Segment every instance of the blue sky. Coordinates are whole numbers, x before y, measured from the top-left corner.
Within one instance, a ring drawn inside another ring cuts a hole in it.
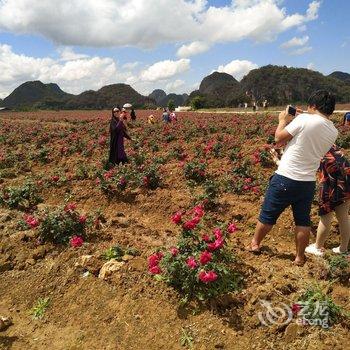
[[[268,64],[307,67],[328,74],[335,70],[350,72],[350,31],[347,24],[350,11],[350,0],[236,0],[232,1],[216,0],[209,1],[201,0],[87,0],[83,3],[78,0],[53,0],[49,2],[38,0],[0,0],[0,97],[4,97],[23,81],[39,79],[44,82],[57,82],[66,92],[79,93],[87,89],[97,89],[107,84],[121,82],[129,84],[142,93],[149,93],[155,88],[161,88],[169,92],[189,92],[195,89],[203,78],[215,70],[224,71],[240,79],[251,69]]]

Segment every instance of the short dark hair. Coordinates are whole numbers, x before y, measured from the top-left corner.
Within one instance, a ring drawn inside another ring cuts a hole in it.
[[[326,90],[318,90],[311,94],[311,95],[308,100],[308,105],[311,106],[315,106],[316,109],[323,114],[327,115],[331,115],[334,112],[336,100],[335,99],[335,95]]]

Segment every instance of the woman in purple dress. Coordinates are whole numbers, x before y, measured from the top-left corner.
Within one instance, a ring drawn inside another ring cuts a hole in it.
[[[110,142],[109,163],[112,165],[129,162],[124,148],[124,138],[131,140],[130,136],[127,133],[125,125],[123,121],[120,117],[120,109],[115,107],[112,111],[112,117],[110,123]]]

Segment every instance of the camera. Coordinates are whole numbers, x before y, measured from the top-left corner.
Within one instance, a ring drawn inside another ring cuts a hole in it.
[[[295,107],[291,105],[289,105],[288,108],[288,114],[294,117],[295,117],[297,111],[296,107]]]

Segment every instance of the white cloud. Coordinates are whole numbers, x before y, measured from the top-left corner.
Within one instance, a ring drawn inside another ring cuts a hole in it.
[[[207,51],[211,48],[210,47],[207,43],[200,41],[196,41],[187,45],[183,45],[178,49],[177,54],[178,57],[185,58],[199,54]]]
[[[132,70],[133,70],[138,66],[140,65],[140,62],[136,62],[138,61],[134,62],[129,62],[122,65],[123,69]]]
[[[307,46],[294,50],[292,50],[288,53],[291,55],[302,55],[312,50],[312,48],[313,47]]]
[[[321,3],[320,1],[313,1],[313,2],[309,4],[309,6],[307,10],[307,19],[309,20],[313,20],[317,18],[318,17],[318,13]]]
[[[65,47],[63,48],[59,48],[58,51],[60,54],[62,62],[63,61],[77,60],[80,59],[87,58],[90,56],[83,54],[79,54],[73,51],[73,49],[69,47]]]
[[[0,69],[1,73],[0,86],[0,97],[5,97],[16,87],[26,81],[31,80],[40,80],[45,83],[53,82],[57,83],[64,91],[72,93],[79,93],[87,89],[97,89],[107,84],[123,81],[127,78],[129,72],[119,72],[113,59],[109,58],[93,57],[89,57],[76,59],[77,56],[71,55],[75,59],[69,60],[47,58],[36,58],[15,53],[9,45],[0,45]],[[72,50],[70,53],[75,54]],[[65,59],[69,58],[66,55]]]
[[[154,81],[165,80],[170,78],[176,75],[184,72],[190,69],[190,59],[181,59],[176,61],[170,60],[166,60],[157,62],[141,72],[140,77],[141,81]]]
[[[224,72],[230,74],[236,78],[238,80],[240,80],[253,69],[259,68],[258,67],[258,65],[250,61],[246,60],[234,60],[229,63],[225,65],[220,65],[217,69],[218,72]]]
[[[281,47],[282,48],[287,49],[299,46],[303,46],[304,45],[308,42],[309,38],[308,36],[304,36],[302,37],[294,37],[288,41],[282,44]]]
[[[305,14],[288,14],[280,0],[234,0],[230,5],[218,7],[210,6],[206,0],[102,0],[52,0],[48,1],[36,0],[7,0],[0,2],[0,30],[23,34],[39,34],[60,45],[100,47],[111,46],[125,46],[152,47],[159,44],[172,42],[183,43],[196,42],[205,40],[208,45],[218,42],[233,42],[247,38],[257,41],[273,40],[280,33],[293,27],[299,27],[308,22],[317,18],[320,5],[320,1],[314,1],[310,3]],[[160,20],[167,14],[165,24]]]
[[[182,90],[185,84],[185,81],[180,79],[177,79],[177,80],[170,82],[166,85],[166,89],[168,92],[169,93],[182,93]]]

